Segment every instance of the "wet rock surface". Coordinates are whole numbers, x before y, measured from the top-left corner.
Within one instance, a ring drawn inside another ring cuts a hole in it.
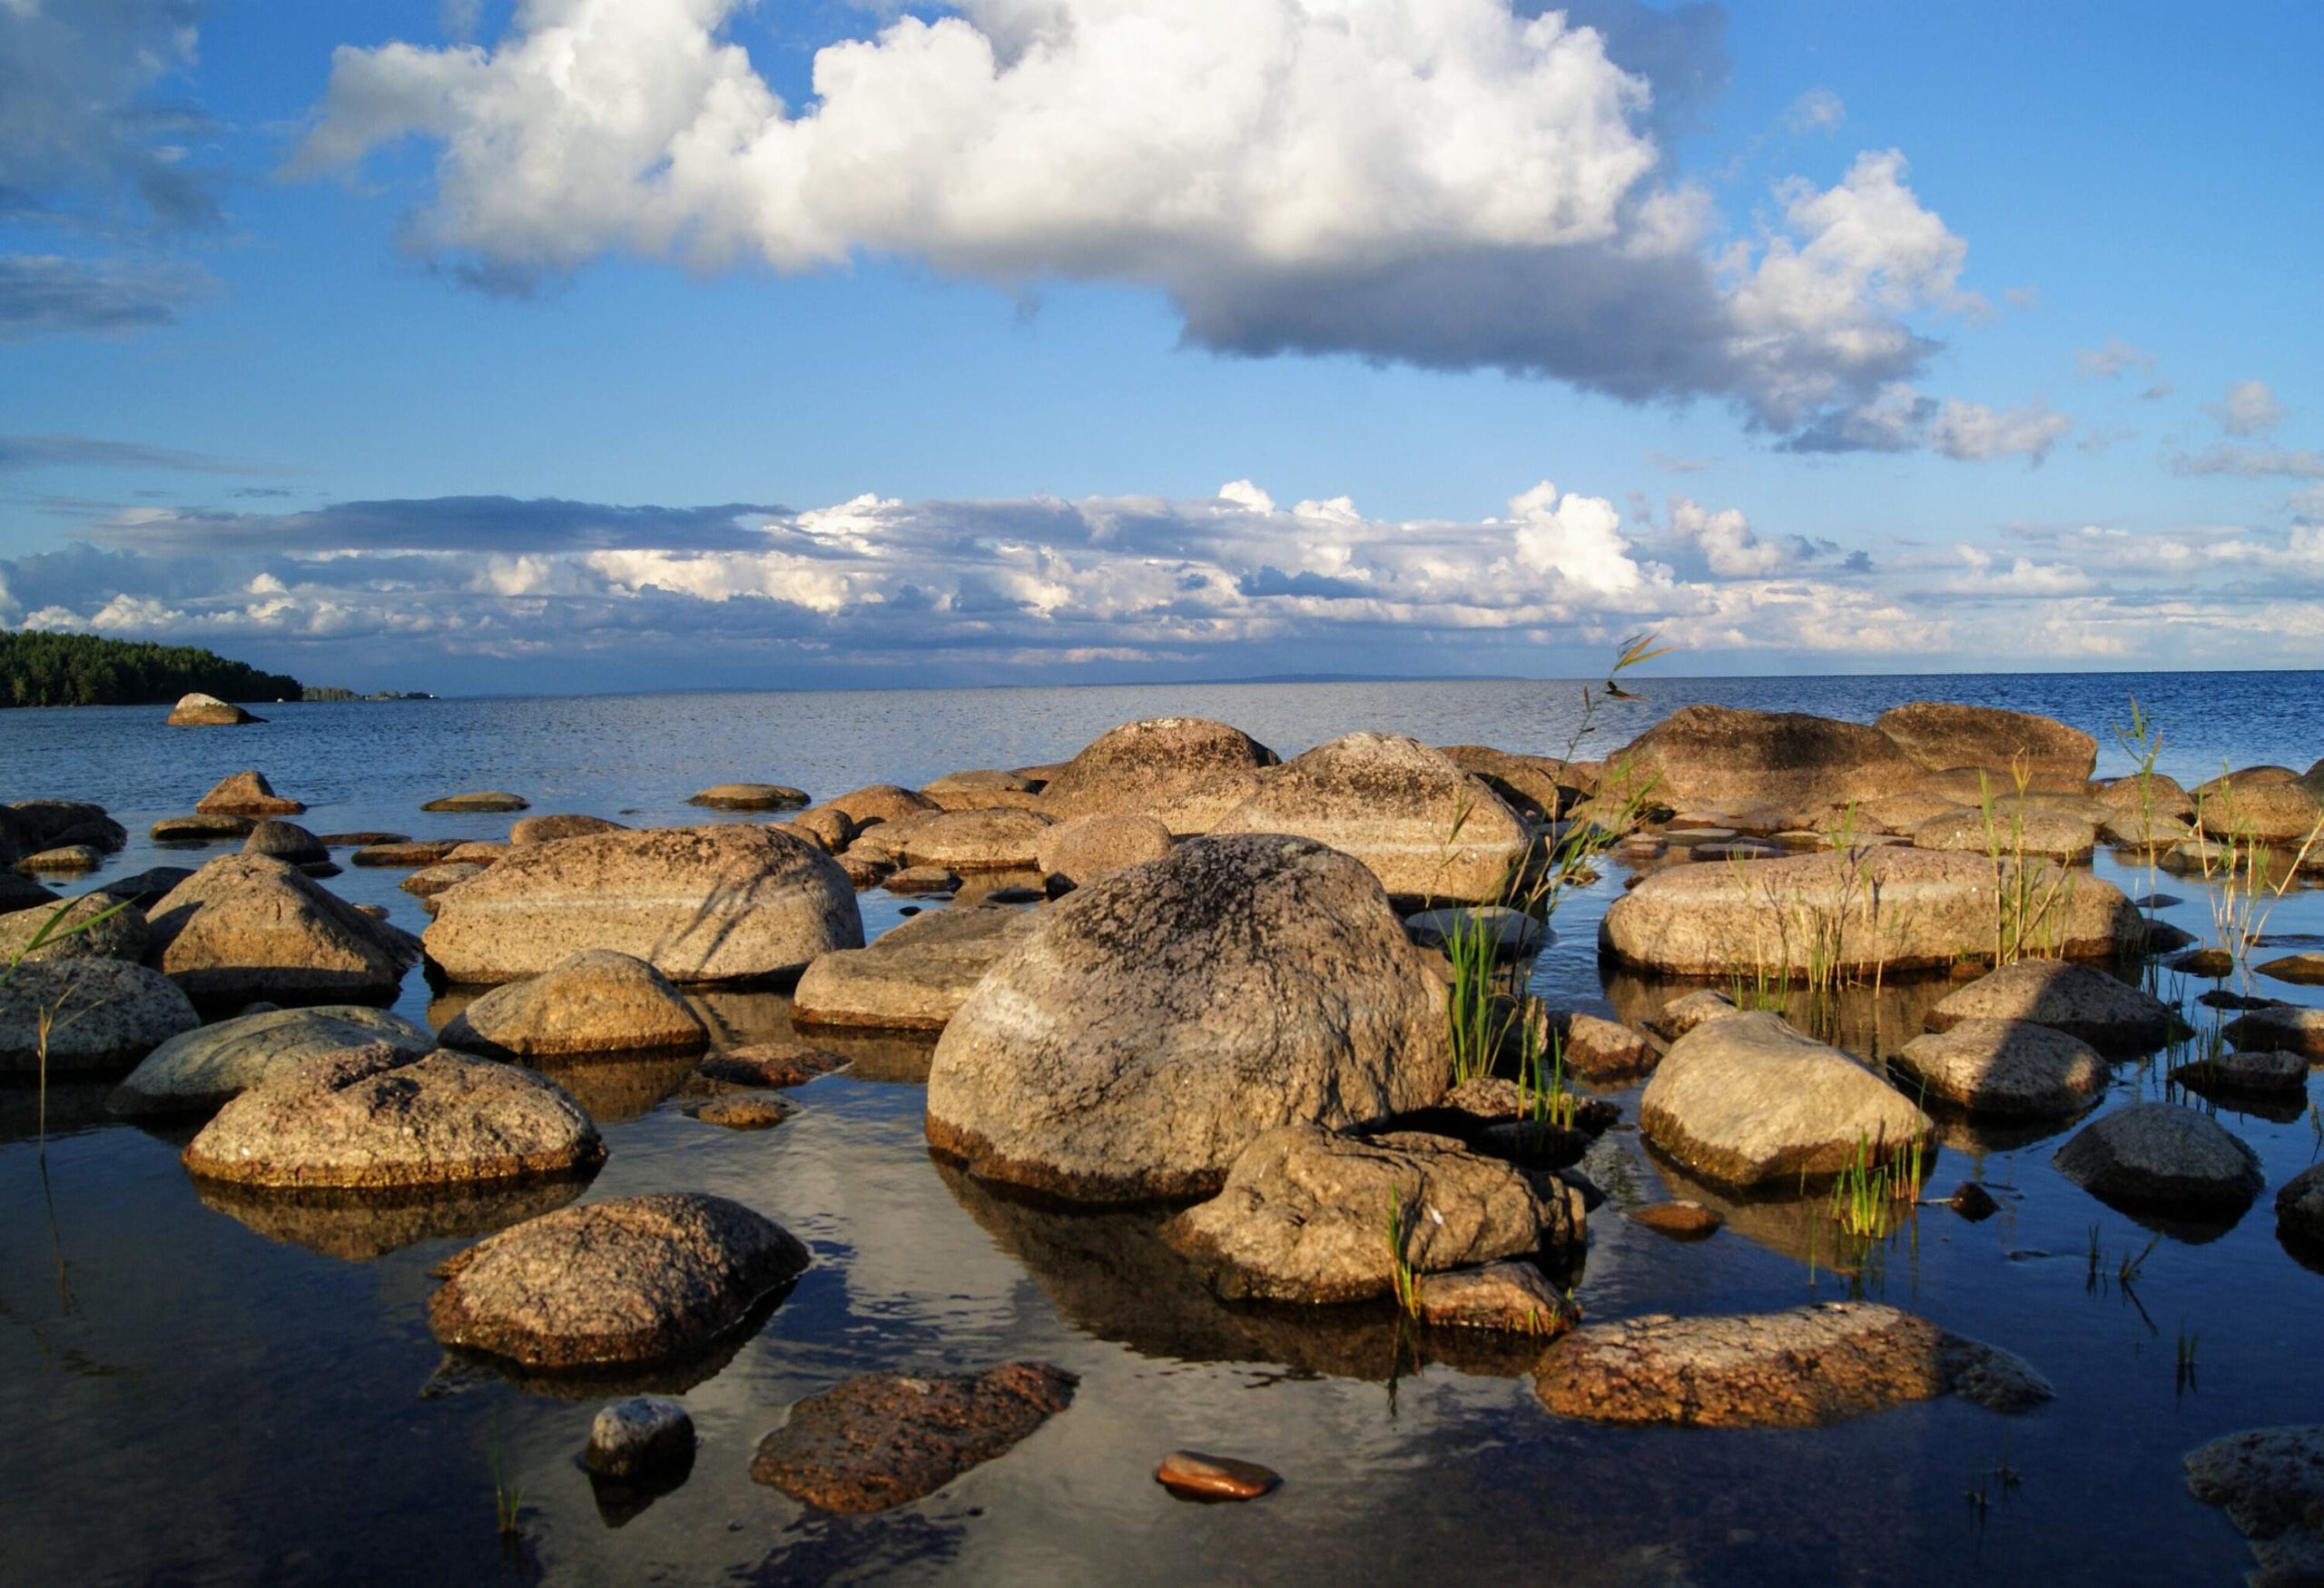
[[[699,1017],[667,979],[644,960],[612,950],[596,949],[571,955],[538,976],[498,987],[473,1001],[442,1030],[445,1045],[487,1055],[527,1058],[566,1058],[588,1054],[658,1050],[692,1050],[706,1046],[709,1035]]]
[[[1928,1017],[1931,1029],[1942,1032],[1967,1020],[1979,1019],[2031,1022],[2065,1032],[2104,1052],[2134,1054],[2157,1050],[2170,1040],[2171,1012],[2152,995],[2092,967],[2048,960],[2021,960],[1965,985],[1939,1002]]]
[[[780,1089],[801,1085],[816,1077],[847,1067],[848,1058],[832,1050],[791,1043],[753,1043],[723,1051],[700,1060],[694,1072],[707,1083],[751,1088]]]
[[[2104,1201],[2130,1208],[2240,1215],[2258,1195],[2263,1185],[2260,1162],[2250,1149],[2208,1115],[2190,1107],[2156,1102],[2135,1104],[2103,1116],[2084,1127],[2054,1157],[2059,1172]]]
[[[2023,1021],[1974,1017],[1955,1021],[1946,1031],[1915,1036],[1888,1060],[1908,1095],[1920,1093],[1972,1112],[2016,1117],[2064,1118],[2088,1108],[2106,1086],[2110,1070],[2097,1051],[2078,1038],[2051,1027]]]
[[[1551,1412],[1600,1422],[1732,1428],[1817,1426],[1951,1393],[1996,1411],[2021,1412],[2053,1397],[2050,1386],[2031,1366],[2008,1352],[1951,1334],[1928,1322],[1885,1305],[1847,1302],[1814,1305],[1781,1312],[1679,1318],[1658,1315],[1582,1327],[1551,1346],[1535,1376],[1536,1392]]]
[[[1166,1456],[1157,1468],[1155,1480],[1178,1495],[1200,1500],[1241,1501],[1261,1497],[1281,1484],[1280,1475],[1256,1463],[1181,1449]]]
[[[1552,1286],[1541,1269],[1531,1262],[1495,1262],[1481,1267],[1425,1275],[1418,1280],[1420,1321],[1433,1328],[1475,1328],[1545,1338],[1562,1334],[1580,1323],[1580,1312],[1573,1303]]]
[[[435,1049],[435,1040],[425,1029],[402,1017],[371,1006],[349,1005],[268,1011],[229,1019],[174,1036],[153,1050],[107,1099],[107,1109],[122,1116],[204,1112],[217,1108],[269,1076],[316,1056],[385,1043],[409,1053],[424,1054]]]
[[[862,1376],[795,1405],[784,1425],[762,1441],[751,1467],[753,1480],[827,1512],[878,1512],[932,1494],[969,1469],[1003,1455],[1071,1403],[1078,1376],[1043,1362],[1012,1362],[979,1374],[921,1377],[888,1373]]]
[[[693,1419],[682,1404],[665,1397],[640,1396],[615,1402],[601,1409],[592,1420],[590,1436],[582,1456],[583,1464],[593,1475],[617,1479],[636,1479],[656,1472],[690,1465],[694,1451],[695,1434]]]
[[[754,1130],[770,1129],[787,1121],[798,1110],[775,1090],[726,1092],[689,1108],[688,1112],[699,1121],[732,1129]]]
[[[696,1193],[656,1193],[565,1208],[504,1231],[449,1258],[438,1269],[444,1282],[428,1302],[428,1319],[439,1341],[538,1369],[601,1368],[681,1359],[706,1349],[747,1317],[757,1303],[790,1284],[809,1264],[805,1247],[775,1223],[730,1199]]]

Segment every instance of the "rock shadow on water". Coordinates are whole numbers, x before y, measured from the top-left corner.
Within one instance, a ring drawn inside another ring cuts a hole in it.
[[[1639,1031],[1664,1009],[1686,995],[1708,990],[1734,996],[1739,985],[1749,997],[1740,1007],[1774,1007],[1802,1032],[1866,1059],[1891,1053],[1925,1031],[1931,1010],[1962,984],[1947,976],[1919,974],[1882,979],[1881,985],[1847,985],[1818,996],[1803,985],[1773,984],[1761,994],[1749,976],[1724,980],[1654,976],[1601,955],[1600,971],[1603,991],[1620,1022]]]
[[[1163,1206],[1083,1208],[974,1178],[953,1160],[931,1153],[939,1179],[1000,1249],[1020,1262],[1065,1320],[1096,1338],[1122,1345],[1144,1357],[1189,1363],[1257,1363],[1279,1366],[1295,1373],[1386,1384],[1423,1366],[1443,1365],[1476,1376],[1518,1377],[1531,1370],[1542,1349],[1539,1338],[1459,1328],[1413,1332],[1389,1300],[1332,1306],[1224,1301],[1210,1290],[1197,1268],[1167,1245],[1163,1228],[1180,1208]]]
[[[629,1366],[607,1367],[537,1368],[491,1353],[456,1346],[448,1347],[435,1376],[438,1381],[493,1376],[521,1392],[545,1399],[572,1403],[613,1400],[640,1395],[680,1396],[717,1376],[758,1336],[795,1287],[795,1279],[765,1295],[704,1349],[681,1357]]]
[[[712,1052],[764,1043],[783,1043],[824,1050],[848,1060],[849,1077],[872,1082],[917,1084],[925,1083],[940,1033],[822,1028],[803,1031],[792,1020],[793,999],[785,993],[694,991],[687,998],[712,1034]]]
[[[110,1081],[52,1079],[46,1090],[44,1125],[41,1089],[29,1077],[0,1079],[0,1146],[40,1140],[44,1133],[51,1140],[121,1122],[104,1106],[114,1084]]]
[[[195,1177],[191,1183],[206,1207],[229,1216],[264,1238],[350,1262],[369,1262],[425,1240],[478,1238],[556,1209],[576,1199],[593,1177],[581,1176],[424,1198],[253,1189]]]

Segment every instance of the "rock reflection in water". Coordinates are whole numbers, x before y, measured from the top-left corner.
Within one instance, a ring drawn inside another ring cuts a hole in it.
[[[1443,1329],[1413,1332],[1388,1301],[1325,1307],[1226,1302],[1217,1297],[1162,1237],[1170,1208],[1072,1208],[977,1179],[950,1161],[931,1158],[937,1173],[962,1208],[1000,1248],[1021,1263],[1063,1317],[1083,1330],[1154,1358],[1193,1363],[1254,1362],[1279,1365],[1297,1372],[1384,1383],[1424,1366],[1441,1364],[1474,1376],[1512,1377],[1530,1372],[1543,1349],[1540,1340],[1479,1330]]]
[[[115,1122],[104,1105],[113,1085],[109,1081],[53,1080],[46,1089],[44,1130],[49,1139]],[[39,1139],[43,1130],[43,1097],[37,1085],[12,1079],[0,1084],[0,1144]]]
[[[601,1128],[642,1118],[675,1091],[693,1071],[696,1055],[686,1052],[657,1052],[607,1055],[576,1060],[537,1061],[530,1067],[571,1094]]]
[[[471,1381],[493,1375],[520,1391],[547,1399],[567,1402],[611,1401],[638,1395],[682,1396],[720,1375],[765,1327],[794,1287],[787,1284],[760,1300],[705,1350],[684,1358],[603,1369],[539,1369],[487,1353],[448,1348],[423,1396],[455,1390]]]
[[[368,1262],[423,1240],[478,1238],[562,1207],[576,1198],[588,1183],[587,1179],[566,1179],[421,1199],[386,1199],[281,1191],[264,1192],[198,1179],[192,1182],[201,1201],[268,1239],[350,1262]]]
[[[1892,1267],[1916,1261],[1917,1218],[1933,1211],[1901,1198],[1892,1203],[1888,1231],[1879,1236],[1852,1236],[1833,1214],[1830,1189],[1813,1189],[1802,1195],[1747,1197],[1695,1178],[1650,1148],[1644,1155],[1673,1200],[1693,1200],[1722,1217],[1725,1229],[1820,1272],[1837,1274],[1859,1282],[1874,1296]],[[1922,1195],[1926,1197],[1937,1173],[1938,1153],[1933,1149],[1925,1155]],[[1936,1215],[1955,1217],[1937,1208]]]
[[[1866,1059],[1894,1051],[1925,1030],[1929,1011],[1961,984],[1945,976],[1919,976],[1885,981],[1877,990],[1869,985],[1844,987],[1815,1000],[1805,986],[1771,988],[1769,1001],[1780,1001],[1790,1024],[1806,1033]],[[1727,981],[1653,977],[1606,960],[1600,963],[1603,989],[1619,1021],[1637,1029],[1676,1000],[1705,988],[1732,995],[1736,987]]]
[[[817,1028],[812,1031],[799,1031],[791,1019],[792,1000],[788,994],[765,991],[694,991],[687,999],[711,1031],[713,1052],[764,1042],[789,1043],[824,1050],[847,1059],[852,1079],[879,1082],[923,1083],[927,1078],[938,1034]]]

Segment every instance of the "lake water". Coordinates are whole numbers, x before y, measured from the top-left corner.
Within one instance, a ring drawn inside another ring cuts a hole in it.
[[[2250,1558],[2224,1516],[2185,1493],[2181,1455],[2235,1428],[2324,1417],[2324,1272],[2277,1242],[2270,1197],[2324,1148],[2308,1108],[2219,1116],[2262,1157],[2269,1191],[2232,1228],[2158,1233],[2080,1192],[2050,1167],[2070,1127],[2034,1140],[1950,1133],[1930,1193],[1980,1178],[2004,1209],[1980,1225],[1932,1205],[1843,1274],[1812,1237],[1820,1203],[1748,1208],[1706,1244],[1676,1245],[1623,1218],[1621,1206],[1661,1198],[1667,1174],[1619,1127],[1584,1165],[1605,1189],[1576,1297],[1589,1318],[1777,1307],[1862,1293],[2026,1356],[2057,1386],[2053,1405],[2014,1419],[1947,1399],[1809,1432],[1620,1431],[1552,1418],[1531,1394],[1527,1351],[1430,1336],[1414,1351],[1385,1307],[1278,1311],[1219,1304],[1156,1250],[1145,1216],[1061,1214],[1000,1198],[929,1159],[913,1043],[863,1043],[858,1068],[795,1090],[800,1116],[770,1133],[724,1133],[684,1116],[666,1096],[686,1067],[616,1065],[559,1072],[599,1117],[612,1156],[584,1198],[703,1189],[749,1203],[811,1243],[816,1264],[756,1335],[684,1395],[702,1439],[689,1480],[635,1513],[606,1513],[574,1460],[603,1392],[571,1400],[445,1364],[422,1312],[451,1238],[405,1244],[379,1218],[297,1224],[204,1202],[176,1161],[185,1135],[110,1121],[98,1086],[55,1090],[44,1171],[28,1090],[0,1091],[0,1579],[16,1583],[955,1581],[1002,1583],[1485,1580],[1654,1583],[2237,1582]],[[864,784],[1062,759],[1112,724],[1164,713],[1217,716],[1288,754],[1358,726],[1557,754],[1579,721],[1577,686],[1532,681],[468,700],[278,706],[258,729],[170,731],[155,708],[0,713],[0,796],[97,800],[133,834],[100,878],[214,853],[156,849],[143,833],[236,769],[261,766],[316,832],[387,829],[424,836],[501,836],[507,817],[422,815],[424,799],[487,786],[642,825],[702,819],[684,795],[717,781],[783,781],[823,796]],[[2000,705],[2056,715],[2101,736],[2102,774],[2131,769],[2107,735],[2134,695],[2165,729],[2161,768],[2194,783],[2227,764],[2308,765],[2324,752],[2324,675],[2261,674],[1646,681],[1604,710],[1582,755],[1619,745],[1673,705],[1698,699],[1858,719],[1915,697]],[[1075,1403],[1018,1448],[921,1502],[869,1518],[824,1517],[748,1480],[751,1453],[795,1401],[866,1370],[961,1371],[1021,1356],[1050,1359],[1082,1376]],[[1593,933],[1623,874],[1616,865],[1561,912],[1533,985],[1561,1006],[1612,1012]],[[1177,1503],[1151,1480],[1155,1461],[1177,1445],[1238,1455],[1283,1472],[1281,1491],[1245,1507]],[[427,920],[395,873],[352,869],[328,885],[418,932]],[[721,994],[709,1011],[734,1040],[782,1030],[781,998]],[[2324,933],[2319,894],[2294,890],[2269,922],[2272,936]],[[2160,1094],[2162,1063],[2118,1065],[2105,1108]],[[2170,877],[2168,920],[2208,932],[2201,885]],[[522,1543],[497,1536],[495,1483],[521,1492]],[[2096,873],[2142,895],[2150,879],[2102,851]],[[2005,1463],[2021,1479],[1970,1504],[1975,1474]],[[865,894],[867,932],[894,924],[905,902]],[[2201,1335],[2195,1383],[2174,1371],[2181,1333]],[[427,1019],[430,993],[415,974],[399,1008]],[[2132,1287],[2113,1274],[2154,1242]]]

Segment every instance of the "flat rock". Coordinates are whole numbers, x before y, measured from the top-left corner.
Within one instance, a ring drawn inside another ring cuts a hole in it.
[[[1579,1308],[1551,1285],[1540,1267],[1531,1262],[1511,1261],[1425,1275],[1418,1283],[1420,1321],[1432,1327],[1465,1327],[1548,1337],[1565,1333],[1580,1322]]]
[[[961,886],[961,879],[958,873],[945,867],[931,865],[916,865],[895,870],[886,874],[882,883],[889,893],[909,896],[955,893]]]
[[[167,726],[245,725],[258,724],[265,721],[239,706],[205,693],[195,692],[185,695],[177,701],[165,720]]]
[[[1866,1143],[1876,1159],[1894,1156],[1934,1129],[1928,1118],[1897,1090],[1843,1052],[1802,1035],[1771,1012],[1755,1011],[1709,1022],[1678,1040],[1664,1057],[1640,1099],[1640,1127],[1646,1138],[1694,1174],[1723,1186],[1741,1187],[1830,1178],[1845,1170]]]
[[[681,1403],[663,1397],[640,1395],[603,1407],[593,1419],[590,1437],[582,1455],[583,1465],[599,1476],[622,1480],[638,1479],[660,1471],[691,1465],[696,1438],[693,1419]]]
[[[2278,1050],[2258,1051],[2238,1050],[2182,1063],[2171,1070],[2171,1079],[2186,1089],[2206,1095],[2247,1096],[2290,1095],[2305,1092],[2310,1066],[2305,1055]]]
[[[1170,829],[1160,818],[1141,813],[1085,814],[1059,821],[1039,834],[1036,850],[1036,867],[1046,875],[1061,875],[1078,883],[1092,882],[1133,864],[1166,857],[1173,843]]]
[[[2324,1580],[2324,1424],[2255,1428],[2214,1440],[2185,1456],[2189,1489],[2198,1499],[2221,1506],[2250,1543],[2260,1569],[2245,1579],[2254,1588],[2309,1588]]]
[[[729,1092],[705,1100],[687,1110],[690,1115],[702,1122],[738,1130],[767,1129],[784,1122],[798,1111],[796,1107],[773,1090]]]
[[[2309,985],[2324,984],[2324,952],[2304,952],[2278,957],[2258,964],[2254,968],[2259,973],[2288,983]]]
[[[371,1006],[344,1005],[261,1011],[226,1020],[174,1036],[156,1047],[107,1099],[107,1108],[115,1114],[138,1116],[206,1112],[218,1108],[266,1078],[317,1056],[383,1043],[416,1056],[431,1051],[437,1043],[428,1031],[402,1017]]]
[[[1030,869],[1036,864],[1040,840],[1051,823],[1050,816],[1030,810],[1007,807],[929,813],[884,824],[877,834],[880,845],[912,866],[940,867],[955,872]]]
[[[245,837],[256,824],[252,818],[240,815],[197,814],[166,818],[153,824],[148,836],[157,843],[198,843]]]
[[[109,960],[30,961],[0,976],[0,1075],[36,1076],[42,1069],[41,1016],[51,1014],[45,1067],[49,1075],[119,1073],[128,1070],[162,1042],[198,1025],[199,1016],[183,991],[169,980],[144,966]]]
[[[41,850],[16,862],[15,870],[26,874],[77,874],[95,871],[104,863],[104,852],[90,844],[68,844]]]
[[[136,904],[101,893],[84,895],[67,903],[45,904],[0,914],[0,975],[8,962],[101,959],[136,962],[145,958],[149,937],[146,915]]]
[[[263,856],[238,853],[211,861],[157,902],[149,914],[150,962],[200,1001],[241,1005],[258,999],[276,1002],[386,1002],[392,999],[404,975],[418,960],[417,946],[407,934],[363,914],[287,863]]]
[[[196,814],[261,817],[299,814],[307,808],[301,802],[278,795],[262,773],[254,769],[234,774],[222,780],[195,804]]]
[[[2052,1398],[2053,1389],[2027,1363],[2006,1351],[1957,1336],[1892,1307],[1840,1301],[1770,1313],[1698,1317],[1648,1316],[1580,1328],[1550,1347],[1535,1374],[1535,1390],[1551,1412],[1600,1423],[1708,1427],[1812,1427],[1952,1393],[1998,1412],[2021,1412]]]
[[[624,824],[596,815],[577,814],[550,814],[538,816],[521,817],[511,825],[508,842],[513,845],[540,844],[567,839],[630,831]]]
[[[751,1088],[780,1089],[801,1085],[816,1077],[847,1067],[848,1059],[828,1050],[787,1043],[768,1042],[731,1049],[699,1060],[694,1071],[706,1081]]]
[[[2053,1159],[2061,1174],[2104,1201],[2127,1208],[2240,1214],[2256,1198],[2264,1184],[2258,1155],[2206,1113],[2191,1107],[2153,1102],[2134,1104],[2102,1116],[2081,1129]]]
[[[1280,1475],[1256,1463],[1186,1450],[1170,1452],[1157,1467],[1156,1481],[1178,1495],[1202,1500],[1223,1501],[1244,1501],[1260,1497],[1280,1485]]]
[[[481,863],[448,861],[423,867],[406,877],[399,885],[400,890],[424,900],[432,900],[448,890],[482,873],[486,867]]]
[[[1876,728],[1794,713],[1765,713],[1699,704],[1676,710],[1611,760],[1627,762],[1640,783],[1650,778],[1655,800],[1684,808],[1741,801],[1762,802],[1796,809],[1859,803],[1905,792],[1920,781],[1927,769],[1891,738]]]
[[[616,950],[645,961],[664,976],[679,982],[759,979],[795,972],[823,952],[862,945],[862,923],[853,889],[832,859],[805,841],[753,824],[616,832],[517,848],[484,873],[439,896],[440,913],[423,936],[428,954],[454,982],[495,983],[540,974],[582,947]]]
[[[2048,717],[1991,707],[1915,701],[1882,713],[1873,724],[1928,770],[1972,767],[1985,769],[2008,776],[2023,772],[2033,786],[2081,788],[2094,769],[2098,745],[2094,736]]]
[[[985,974],[1039,923],[1035,913],[1007,906],[979,905],[929,911],[893,929],[867,947],[822,954],[802,975],[793,996],[793,1021],[804,1026],[940,1031]]]
[[[587,1114],[568,1094],[536,1071],[447,1051],[416,1054],[388,1041],[355,1049],[323,1052],[271,1071],[228,1102],[183,1150],[187,1170],[202,1179],[276,1190],[330,1189],[398,1191],[554,1178],[590,1170],[602,1161],[606,1149]]]
[[[2106,1063],[2095,1050],[2078,1038],[2051,1027],[2021,1021],[1974,1017],[1957,1021],[1943,1031],[1918,1035],[1888,1057],[1891,1069],[1898,1073],[1908,1094],[1920,1092],[1974,1113],[2006,1117],[2067,1118],[2088,1107],[2104,1089],[2110,1076]]]
[[[1423,901],[1499,901],[1511,890],[1529,855],[1532,835],[1523,821],[1487,786],[1463,772],[1441,753],[1403,735],[1355,733],[1320,745],[1267,774],[1251,797],[1218,819],[1216,833],[1287,833],[1309,838],[1364,862],[1393,897]]]
[[[479,791],[444,796],[426,802],[419,808],[425,813],[499,814],[521,811],[529,808],[529,802],[522,796],[505,791]]]
[[[443,1028],[442,1038],[447,1046],[494,1056],[543,1059],[644,1050],[689,1051],[703,1049],[710,1040],[704,1023],[670,981],[642,959],[612,950],[586,950],[563,960],[540,975],[497,987],[472,1002]]]
[[[1428,910],[1405,917],[1404,925],[1413,942],[1426,948],[1446,948],[1456,935],[1465,938],[1481,936],[1492,942],[1495,958],[1506,960],[1527,958],[1539,952],[1546,932],[1542,922],[1521,911],[1499,904]]]
[[[1236,1160],[1218,1196],[1179,1215],[1169,1229],[1170,1242],[1201,1267],[1212,1288],[1224,1297],[1320,1304],[1358,1301],[1393,1293],[1398,1250],[1413,1274],[1432,1274],[1563,1247],[1580,1238],[1582,1212],[1577,1193],[1545,1200],[1511,1164],[1469,1152],[1452,1139],[1404,1131],[1360,1139],[1304,1124],[1280,1127],[1256,1139]],[[1392,1244],[1388,1227],[1393,1218],[1402,1239]]]
[[[2137,1053],[2158,1050],[2171,1039],[2171,1011],[2152,995],[2097,969],[2053,960],[2020,960],[1952,991],[1930,1011],[1926,1023],[1940,1032],[1972,1018],[2031,1022],[2065,1032],[2106,1053]]]
[[[1059,818],[1096,814],[1144,814],[1160,820],[1174,835],[1206,833],[1256,790],[1260,773],[1279,764],[1275,754],[1240,731],[1216,721],[1189,717],[1161,717],[1122,725],[1101,735],[1047,782],[1040,794],[1042,807]]]
[[[689,797],[687,804],[714,809],[746,812],[803,808],[811,803],[806,792],[784,785],[762,783],[730,783],[710,786]]]
[[[2312,1243],[2324,1244],[2324,1163],[2308,1168],[2280,1189],[2274,1201],[2280,1232]]]
[[[931,1494],[969,1469],[1001,1455],[1070,1404],[1078,1376],[1046,1363],[1014,1361],[980,1374],[920,1377],[887,1373],[862,1376],[794,1405],[785,1424],[762,1441],[750,1469],[753,1480],[825,1511],[859,1514],[881,1511]]]
[[[675,1361],[699,1354],[743,1320],[756,1305],[791,1283],[810,1263],[806,1248],[780,1226],[734,1201],[698,1193],[658,1193],[565,1208],[494,1236],[452,1257],[437,1270],[445,1281],[428,1302],[429,1323],[439,1341],[540,1369],[582,1369]]]
[[[929,1077],[927,1130],[931,1146],[980,1174],[1084,1200],[1137,1200],[1215,1195],[1241,1151],[1269,1128],[1295,1122],[1342,1129],[1428,1107],[1447,1089],[1451,1060],[1443,989],[1425,971],[1373,874],[1358,863],[1313,842],[1278,835],[1236,835],[1182,843],[1168,857],[1108,876],[1041,910],[1039,923],[969,994],[939,1041]]]
[[[447,861],[452,853],[462,846],[457,839],[374,843],[358,848],[349,858],[357,867],[419,868],[432,866]]]
[[[2312,1060],[2324,1060],[2324,1011],[2280,1005],[2250,1011],[2223,1028],[2223,1039],[2240,1048],[2288,1050],[2300,1053]]]
[[[1985,856],[1892,847],[1803,855],[1753,863],[1748,868],[1688,864],[1653,873],[1610,906],[1601,924],[1600,945],[1619,960],[1668,975],[1720,976],[1765,969],[1771,974],[1805,977],[1815,957],[1827,958],[1844,975],[1948,967],[1965,958],[1991,959],[1999,910],[1994,863]],[[2141,918],[2118,889],[2101,880],[2075,873],[2062,880],[2047,862],[2032,863],[2027,890],[2045,894],[2056,886],[2058,903],[2043,919],[2028,947],[2073,958],[2109,958],[2141,941]],[[2004,878],[2019,875],[2015,862],[2004,862]]]

